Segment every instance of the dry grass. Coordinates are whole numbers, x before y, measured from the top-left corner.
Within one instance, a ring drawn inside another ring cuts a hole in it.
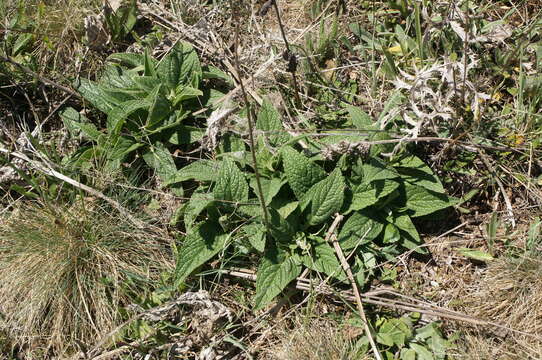
[[[371,359],[370,355],[365,355],[365,349],[361,349],[355,340],[359,334],[359,329],[355,328],[355,333],[351,334],[353,328],[346,326],[342,326],[332,320],[322,318],[316,319],[312,319],[306,322],[302,322],[303,318],[299,316],[293,330],[285,327],[277,331],[278,343],[274,346],[267,349],[264,359],[275,360],[324,360]]]
[[[120,323],[121,319],[119,311],[129,300],[127,293],[141,288],[145,282],[154,278],[168,265],[164,241],[157,234],[132,228],[125,220],[91,204],[82,204],[68,208],[61,206],[48,206],[33,204],[18,209],[0,228],[0,331],[6,333],[14,346],[31,354],[62,354],[75,350],[78,343],[90,345]]]
[[[470,296],[471,300],[467,309],[469,313],[477,317],[494,321],[515,329],[538,336],[539,340],[526,336],[514,334],[504,334],[488,335],[488,329],[480,329],[474,335],[464,338],[467,358],[478,359],[498,358],[503,359],[542,359],[542,342],[540,338],[542,331],[542,285],[540,281],[542,274],[542,257],[538,255],[519,258],[503,258],[490,263],[484,275],[476,285]],[[493,354],[489,357],[485,357],[481,354]]]

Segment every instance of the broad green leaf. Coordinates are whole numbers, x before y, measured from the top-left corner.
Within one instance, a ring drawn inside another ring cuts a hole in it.
[[[133,68],[133,67],[142,66],[144,63],[144,56],[143,54],[131,53],[115,53],[109,56],[108,56],[107,60],[112,61],[116,61],[123,65]]]
[[[217,163],[213,161],[209,160],[202,159],[194,162],[178,170],[169,178],[164,182],[165,186],[189,180],[193,180],[205,182],[206,181],[212,181],[216,180],[216,176],[218,169]]]
[[[413,155],[409,155],[402,158],[394,165],[399,173],[401,174],[402,179],[412,184],[423,187],[429,190],[440,193],[444,193],[445,191],[443,186],[439,179],[434,174],[430,167],[425,164],[421,159]]]
[[[317,164],[290,147],[285,147],[282,151],[282,155],[284,171],[289,184],[297,199],[301,200],[307,191],[316,183],[325,178],[326,175],[323,169]]]
[[[116,102],[110,102],[107,96],[97,83],[93,81],[85,79],[79,79],[74,87],[83,97],[86,100],[99,110],[105,113],[109,113],[115,106]]]
[[[128,117],[133,114],[140,110],[147,110],[151,104],[148,100],[132,100],[119,104],[109,112],[107,120],[107,127],[109,132],[115,135],[119,134],[123,127]]]
[[[102,134],[90,121],[90,120],[70,106],[60,112],[60,116],[62,120],[66,127],[72,134],[79,131],[87,138],[96,142],[101,138]]]
[[[278,193],[282,187],[286,183],[280,179],[276,178],[268,179],[264,178],[260,178],[260,181],[262,188],[266,205],[269,205],[273,199]],[[250,185],[255,193],[258,193],[257,185],[255,176],[250,180]]]
[[[134,78],[134,82],[135,86],[140,88],[142,90],[147,93],[150,93],[155,89],[161,84],[161,80],[156,77],[150,76],[137,76],[135,77]]]
[[[105,89],[120,89],[129,88],[134,86],[134,79],[133,75],[123,68],[117,65],[113,64],[107,64],[104,68],[99,80],[100,86]]]
[[[365,112],[358,107],[350,106],[350,104],[347,108],[351,120],[355,128],[362,130],[371,129],[375,128],[374,127],[374,120]]]
[[[200,187],[192,195],[186,208],[184,214],[184,220],[185,226],[187,230],[191,228],[199,215],[200,215],[202,211],[214,204],[214,200],[211,194],[204,193]]]
[[[385,227],[384,231],[383,242],[385,244],[395,243],[401,239],[401,236],[398,228],[389,222]]]
[[[256,124],[256,129],[261,130],[267,132],[265,136],[269,141],[270,145],[277,147],[286,143],[289,139],[290,135],[286,133],[282,123],[281,116],[280,114],[268,100],[264,100],[259,112],[258,112]]]
[[[143,143],[135,142],[129,138],[123,137],[118,137],[113,144],[111,141],[107,145],[106,150],[107,148],[106,156],[109,161],[123,161],[126,156],[130,153],[146,145]]]
[[[379,327],[377,335],[377,340],[378,342],[388,346],[395,346],[401,347],[406,344],[406,340],[412,337],[412,332],[408,325],[400,319],[387,319],[381,327]]]
[[[400,356],[400,360],[416,360],[416,354],[415,350],[411,349],[403,348],[401,350]]]
[[[158,125],[171,114],[172,109],[170,103],[160,92],[161,85],[159,85],[149,96],[146,100],[151,104],[148,111],[148,115],[146,123],[146,128],[151,129]]]
[[[427,250],[425,248],[418,246],[423,243],[416,228],[408,215],[395,212],[391,215],[387,217],[387,220],[395,225],[400,231],[402,236],[401,245],[409,250],[413,250],[418,253],[423,254],[427,254]]]
[[[300,274],[302,268],[300,263],[294,258],[290,256],[287,252],[278,250],[275,246],[266,251],[257,271],[255,305],[254,310],[262,309],[265,306],[276,296],[282,292],[286,286]]]
[[[366,162],[362,165],[363,179],[363,184],[369,184],[372,182],[380,180],[394,179],[399,177],[399,174],[392,167],[388,167],[383,161],[377,158],[373,157]]]
[[[216,67],[211,65],[207,65],[209,66],[206,66],[202,74],[203,79],[221,79],[225,81],[229,86],[233,85],[233,81],[231,77],[228,74]]]
[[[490,254],[486,252],[480,250],[465,248],[460,248],[459,247],[458,252],[462,255],[469,258],[480,261],[485,262],[489,261],[494,260],[494,257]]]
[[[158,77],[165,81],[167,85],[170,89],[176,89],[178,85],[183,84],[198,88],[202,73],[201,66],[197,55],[192,46],[188,43],[181,41],[180,40],[159,63],[156,70]]]
[[[176,44],[160,61],[158,65],[156,70],[158,77],[164,81],[166,86],[170,89],[175,89],[179,83],[179,78],[181,69],[182,59],[182,44]]]
[[[266,239],[266,229],[265,225],[261,224],[249,224],[242,228],[246,235],[251,245],[259,252],[263,253],[265,249]]]
[[[286,218],[296,210],[299,204],[299,202],[297,201],[293,201],[289,198],[281,197],[275,197],[271,202],[269,206],[272,208],[277,210],[280,215],[284,218]]]
[[[308,225],[317,225],[327,220],[335,213],[341,209],[344,199],[345,182],[340,170],[337,168],[325,179],[312,186],[302,199],[302,203],[310,203],[310,211],[308,219]]]
[[[193,126],[181,125],[180,124],[170,136],[168,142],[175,145],[184,145],[193,143],[202,139],[205,134],[205,129]]]
[[[369,243],[379,236],[385,226],[369,211],[365,210],[363,211],[355,212],[344,224],[338,236],[338,241],[342,249],[345,250],[351,249],[363,244]]]
[[[422,360],[435,360],[435,359],[431,352],[424,347],[423,345],[413,343],[409,345],[416,353],[418,357],[417,358],[417,359]]]
[[[378,180],[368,184],[361,183],[363,184],[356,186],[353,190],[353,195],[352,202],[348,210],[348,211],[357,210],[361,210],[377,203],[381,199],[387,196],[395,190],[399,188],[399,183],[392,180]]]
[[[201,90],[188,86],[183,85],[179,85],[176,90],[175,93],[175,97],[173,101],[173,106],[177,107],[180,103],[188,100],[196,98],[203,95],[203,93]]]
[[[288,246],[294,242],[295,229],[290,222],[280,215],[280,213],[273,208],[268,209],[269,214],[269,218],[270,232],[272,236],[276,242],[277,246],[281,248],[288,248]]]
[[[332,246],[322,239],[316,243],[311,250],[311,255],[305,255],[303,258],[304,265],[311,269],[322,273],[328,276],[331,276],[341,281],[347,281],[347,277],[340,263],[337,258],[334,250]]]
[[[175,286],[177,287],[182,284],[189,275],[197,268],[202,265],[221,251],[225,249],[229,235],[217,231],[221,228],[218,223],[211,221],[207,221],[193,228],[189,234],[185,237],[178,254],[177,262],[175,272]]]
[[[170,152],[163,144],[159,142],[155,142],[148,151],[143,154],[143,158],[147,164],[149,166],[154,169],[162,181],[166,181],[172,176],[176,173],[177,169],[173,159]]]
[[[240,171],[235,162],[228,158],[226,158],[223,162],[220,170],[217,176],[217,180],[213,192],[214,198],[217,200],[222,200],[236,202],[246,202],[248,198],[249,187],[245,178],[244,174]]]
[[[417,217],[427,215],[437,211],[454,205],[457,201],[448,197],[447,195],[431,191],[423,187],[404,182],[404,195],[406,199],[406,207],[412,212],[411,217]]]

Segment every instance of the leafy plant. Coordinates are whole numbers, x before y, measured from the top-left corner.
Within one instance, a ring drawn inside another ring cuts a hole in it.
[[[267,138],[260,134],[256,151],[265,201],[269,215],[269,228],[264,225],[262,210],[257,205],[254,169],[249,169],[248,151],[242,143],[242,152],[224,153],[221,161],[213,162],[200,160],[187,167],[191,170],[202,169],[191,177],[200,181],[200,186],[183,210],[185,225],[191,231],[180,248],[176,276],[176,286],[180,285],[190,273],[220,252],[228,251],[227,247],[247,247],[260,256],[257,274],[255,309],[262,308],[283,290],[306,267],[342,281],[346,280],[332,247],[323,240],[334,214],[339,213],[348,216],[339,232],[338,241],[344,251],[352,252],[358,280],[366,278],[375,259],[391,258],[406,250],[422,252],[421,239],[411,219],[421,217],[453,205],[455,200],[447,196],[441,183],[428,166],[416,156],[405,153],[388,162],[375,155],[362,158],[345,154],[337,161],[324,160],[318,153],[311,155],[299,151],[295,142],[283,129],[279,114],[269,102],[264,102],[258,116],[256,128],[270,134]],[[219,167],[216,176],[209,177],[208,166]]]
[[[153,169],[165,186],[172,182],[178,169],[168,147],[192,143],[200,139],[203,133],[193,126],[188,126],[183,123],[194,119],[193,112],[207,105],[213,100],[212,96],[221,93],[208,89],[204,91],[200,90],[203,79],[216,76],[216,71],[212,73],[202,66],[192,46],[180,41],[159,61],[147,54],[120,53],[109,56],[110,63],[106,66],[99,81],[81,79],[76,85],[78,92],[94,107],[107,115],[105,130],[100,130],[91,120],[73,108],[67,108],[60,114],[66,126],[74,135],[80,135],[91,142],[86,146],[82,147],[70,158],[72,165],[79,167],[87,166],[89,160],[104,160],[105,169],[118,170],[124,162],[138,162],[141,158],[148,167]]]

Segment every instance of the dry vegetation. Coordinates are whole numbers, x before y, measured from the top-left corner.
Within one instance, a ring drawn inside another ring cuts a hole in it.
[[[385,223],[361,253],[350,258],[379,351],[388,359],[542,359],[542,244],[540,231],[542,104],[542,17],[536,1],[390,1],[304,0],[278,1],[279,18],[272,1],[72,0],[54,2],[9,0],[0,4],[0,323],[0,359],[70,358],[169,359],[364,359],[375,358],[354,304],[348,281],[331,276],[324,265],[306,266],[278,289],[283,296],[266,298],[254,276],[270,243],[257,231],[269,225],[258,200],[275,213],[304,222],[307,211],[287,202],[298,193],[280,159],[286,141],[321,167],[324,180],[333,178],[335,164],[353,189],[357,175],[352,159],[378,159],[382,173],[402,171],[396,160],[406,153],[418,156],[424,167],[400,173],[403,183],[440,178],[427,186],[441,204],[417,217],[414,210],[389,204],[402,199],[397,190],[377,204]],[[184,60],[193,55],[187,88],[168,88],[156,72],[167,57],[181,45]],[[288,252],[308,257],[330,229],[330,221],[295,229]],[[106,101],[91,101],[80,79],[96,80],[112,96]],[[417,244],[396,219],[404,215],[424,242]],[[247,187],[219,192],[221,174]],[[279,129],[261,125],[263,117],[278,113]],[[206,245],[184,256],[187,243],[200,239]],[[138,86],[136,101],[121,91]],[[112,75],[120,67],[136,81]],[[250,120],[255,122],[255,143],[248,129]],[[111,99],[130,105],[113,109]],[[266,202],[259,181],[272,196]],[[170,112],[160,118],[152,116],[165,108]],[[135,57],[114,58],[119,51]],[[113,123],[123,116],[134,121]],[[348,209],[342,200],[336,211]]]

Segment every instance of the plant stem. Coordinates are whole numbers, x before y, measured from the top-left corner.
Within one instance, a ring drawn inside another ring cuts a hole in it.
[[[239,27],[235,25],[234,44],[234,65],[239,78],[239,83],[244,103],[247,109],[247,118],[249,130],[249,134],[250,150],[252,158],[255,175],[257,186],[258,196],[262,210],[266,228],[269,229],[269,225],[268,214],[263,193],[257,162],[254,137],[253,124],[254,115],[248,99],[244,84],[241,78],[241,67],[240,67],[238,50],[239,44]],[[232,11],[232,21],[238,18],[235,9],[234,1],[230,0],[230,4]]]
[[[383,360],[379,352],[376,344],[372,335],[371,327],[368,321],[364,310],[362,301],[360,293],[350,267],[339,244],[338,245],[337,237],[334,232],[331,238],[336,254],[352,286],[353,291],[361,318],[364,325],[365,331],[374,354],[377,360]],[[336,213],[334,222],[332,227],[337,224],[342,220],[343,216]]]
[[[280,14],[279,8],[277,2],[279,0],[273,0],[272,2],[276,13],[277,19],[282,37],[286,47],[286,51],[289,57],[291,56],[295,56],[290,49],[289,43],[286,37]],[[299,94],[299,89],[297,81],[295,68],[289,70],[291,71],[293,84],[294,88],[294,94],[295,100],[298,106],[300,106],[301,102]]]

